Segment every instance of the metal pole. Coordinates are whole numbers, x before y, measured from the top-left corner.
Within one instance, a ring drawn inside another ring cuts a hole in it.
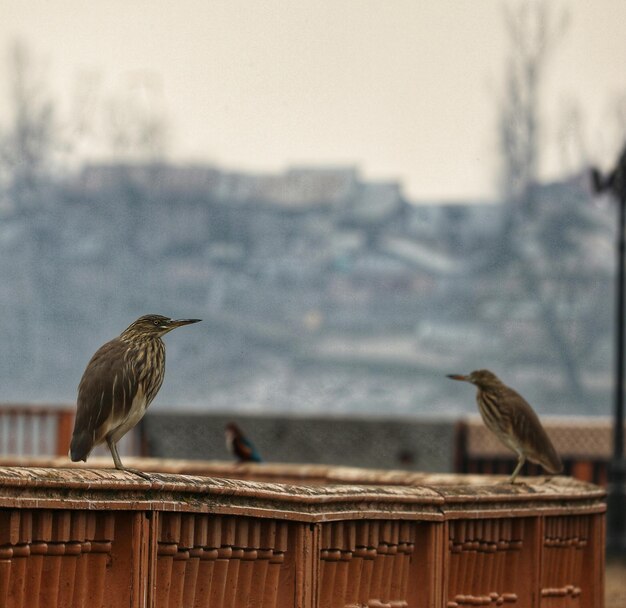
[[[624,457],[624,402],[625,318],[625,267],[626,245],[626,188],[624,188],[623,177],[626,169],[625,162],[626,158],[623,154],[613,175],[612,189],[618,205],[616,295],[616,330],[614,414],[613,441],[613,450],[609,473],[607,549],[612,554],[626,554],[626,496],[625,492],[626,472],[626,461]]]
[[[625,344],[624,335],[625,295],[624,290],[625,286],[626,220],[626,196],[621,192],[618,201],[618,252],[616,286],[616,328],[617,332],[616,343],[615,406],[615,421],[613,437],[613,460],[623,460],[624,450],[624,436],[623,432],[624,422],[624,366]]]

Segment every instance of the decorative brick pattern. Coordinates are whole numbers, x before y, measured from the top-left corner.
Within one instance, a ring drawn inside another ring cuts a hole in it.
[[[111,512],[95,512],[60,510],[15,510],[0,511],[0,606],[15,608],[38,608],[92,607],[103,605],[115,528],[115,515]]]
[[[410,559],[415,547],[415,522],[387,521],[336,522],[323,525],[320,554],[320,608],[364,606],[375,608],[404,608],[408,606],[407,593]]]
[[[520,587],[528,586],[528,582],[520,576],[520,560],[536,559],[534,555],[524,547],[525,528],[528,522],[521,518],[504,518],[502,519],[479,519],[450,521],[449,526],[449,536],[448,547],[449,553],[448,608],[454,608],[467,605],[473,606],[506,605],[518,606],[527,605],[520,601]]]
[[[589,545],[592,522],[590,516],[573,516],[549,517],[545,519],[543,545],[543,562],[541,578],[541,608],[577,608],[583,598],[584,580],[586,576],[583,570],[585,558]]]
[[[159,517],[156,588],[157,608],[170,608],[190,607],[197,608],[276,608],[278,589],[288,583],[281,579],[281,567],[285,562],[288,546],[289,525],[285,522],[239,517],[169,513],[161,513]]]

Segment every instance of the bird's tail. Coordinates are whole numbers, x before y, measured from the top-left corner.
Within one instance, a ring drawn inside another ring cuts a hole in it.
[[[563,464],[561,459],[556,451],[553,446],[549,446],[552,448],[542,455],[543,457],[540,463],[549,473],[554,474],[560,474],[563,470]]]
[[[92,448],[92,440],[91,435],[85,432],[80,432],[73,435],[71,442],[69,454],[72,461],[76,462],[81,460],[86,462],[88,456]]]

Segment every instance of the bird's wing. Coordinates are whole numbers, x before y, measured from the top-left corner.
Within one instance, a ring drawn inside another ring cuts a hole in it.
[[[250,460],[254,461],[255,462],[261,462],[262,460],[259,453],[253,443],[246,438],[244,438],[244,441],[248,447],[250,451]]]
[[[128,365],[126,356],[128,345],[116,339],[105,344],[94,354],[87,367],[80,382],[78,392],[76,420],[74,434],[78,431],[90,433],[94,438],[98,435],[98,431],[104,424],[120,422],[126,418],[130,409],[136,389],[133,370]]]
[[[550,472],[557,473],[562,470],[562,463],[547,433],[541,423],[537,414],[524,398],[515,391],[507,387],[505,398],[501,399],[502,407],[506,412],[506,416],[510,421],[510,430],[524,448],[524,452],[531,461],[540,464]]]
[[[253,444],[248,440],[244,437],[236,437],[233,443],[234,450],[236,454],[241,460],[246,461],[251,461],[260,462],[261,459]]]

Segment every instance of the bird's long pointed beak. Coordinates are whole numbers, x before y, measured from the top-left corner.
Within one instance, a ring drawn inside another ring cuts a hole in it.
[[[199,319],[181,319],[177,320],[172,320],[171,323],[172,328],[186,325],[196,323],[202,321]]]
[[[467,376],[463,375],[455,374],[445,376],[447,377],[454,380],[463,381],[467,381],[469,380]]]

